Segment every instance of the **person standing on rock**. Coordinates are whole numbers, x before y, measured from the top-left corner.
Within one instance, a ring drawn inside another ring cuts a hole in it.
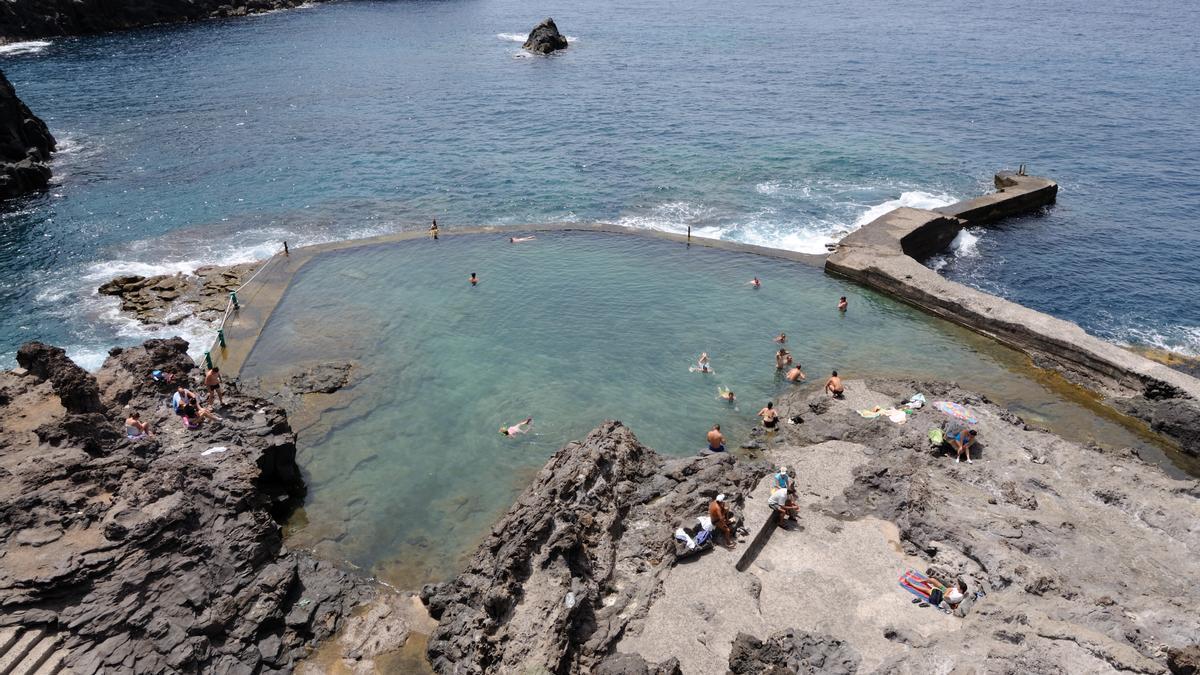
[[[824,390],[834,397],[839,399],[844,398],[844,385],[836,370],[834,370],[825,385]]]
[[[210,403],[214,396],[223,408],[225,405],[221,389],[222,383],[219,367],[215,366],[207,370],[205,375],[204,382],[208,392]]]
[[[715,424],[711,430],[707,434],[708,449],[712,452],[725,452],[724,438],[719,424]]]
[[[724,540],[726,548],[731,549],[735,548],[735,542],[730,524],[730,517],[726,502],[726,497],[723,493],[718,495],[710,502],[708,513],[710,519],[713,525],[721,534]]]

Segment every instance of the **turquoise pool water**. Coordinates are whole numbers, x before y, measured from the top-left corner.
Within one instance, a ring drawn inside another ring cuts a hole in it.
[[[649,238],[595,233],[543,233],[530,243],[510,244],[507,233],[394,243],[321,254],[301,269],[270,319],[241,374],[265,382],[298,362],[352,360],[368,375],[318,416],[297,415],[302,461],[311,484],[308,504],[292,528],[292,541],[369,569],[388,581],[409,587],[449,575],[550,454],[569,440],[580,438],[606,418],[620,419],[659,452],[681,455],[700,451],[710,425],[721,423],[732,449],[745,440],[759,408],[791,386],[775,370],[773,337],[782,330],[814,389],[833,368],[850,378],[895,375],[958,380],[1014,407],[1032,421],[1061,422],[1069,433],[1081,430],[1114,445],[1140,444],[1140,438],[1031,378],[1023,358],[982,338],[800,263]],[[498,434],[498,428],[533,416],[532,434],[511,438]],[[709,353],[714,374],[689,371],[701,352]],[[717,399],[718,386],[730,387],[738,396],[735,405]],[[843,315],[834,308],[840,295],[849,296],[849,311]],[[764,284],[757,291],[748,283],[756,274]],[[471,272],[480,275],[477,288],[467,282]]]

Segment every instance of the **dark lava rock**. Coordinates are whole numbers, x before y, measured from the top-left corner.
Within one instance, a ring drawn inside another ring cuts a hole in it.
[[[300,6],[309,0],[21,0],[17,2],[0,2],[0,41],[71,35],[93,34],[156,24],[197,21],[210,18],[244,16],[248,14]]]
[[[642,656],[635,654],[614,654],[603,661],[592,670],[592,675],[683,675],[677,658],[672,658],[660,663],[648,663]]]
[[[498,521],[463,572],[449,583],[426,586],[421,596],[438,625],[428,640],[427,653],[437,672],[466,674],[544,670],[553,673],[585,672],[605,661],[630,622],[643,617],[674,562],[673,530],[707,512],[707,504],[720,491],[729,495],[735,511],[769,468],[765,463],[740,461],[725,453],[668,460],[639,443],[631,431],[618,422],[607,421],[581,442],[570,443],[555,453],[506,515]],[[669,663],[642,667],[633,661],[612,661],[610,672],[671,672]]]
[[[43,121],[31,112],[17,95],[14,87],[0,70],[0,199],[6,199],[45,189],[51,176],[49,165],[50,155],[56,148],[56,141]],[[2,17],[6,10],[23,3],[0,3],[0,25],[6,25]]]
[[[295,457],[295,437],[282,410],[271,402],[240,393],[234,382],[227,382],[222,421],[186,431],[166,404],[174,384],[153,381],[149,373],[156,368],[175,372],[176,382],[188,384],[194,369],[184,339],[151,340],[139,348],[114,349],[96,378],[79,368],[59,349],[33,342],[20,347],[18,360],[29,373],[0,372],[0,537],[0,625],[48,626],[64,636],[68,668],[80,675],[101,672],[271,672],[292,669],[314,644],[329,637],[346,620],[352,608],[375,595],[375,588],[325,562],[283,548],[280,523],[305,488]],[[122,431],[124,416],[136,409],[156,432],[154,437],[131,442]]]
[[[552,18],[547,18],[534,28],[523,45],[524,49],[540,54],[548,54],[568,47],[568,40],[560,34],[556,25]]]
[[[793,629],[789,629],[775,634],[764,642],[742,632],[734,640],[729,659],[729,671],[737,675],[804,673],[852,674],[857,672],[861,657],[857,652],[840,640],[825,635],[814,635]]]
[[[1200,644],[1195,644],[1182,648],[1169,648],[1167,654],[1167,664],[1172,675],[1197,675],[1200,671]]]

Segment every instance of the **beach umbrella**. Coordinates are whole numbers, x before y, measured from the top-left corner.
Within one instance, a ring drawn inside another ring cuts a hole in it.
[[[976,424],[978,421],[965,406],[958,403],[943,401],[938,401],[933,404],[935,408],[948,415],[955,418],[966,422],[969,424]]]

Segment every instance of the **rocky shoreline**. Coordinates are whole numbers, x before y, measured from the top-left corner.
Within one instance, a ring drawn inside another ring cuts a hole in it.
[[[50,156],[56,148],[56,141],[45,123],[32,112],[19,97],[4,73],[0,69],[0,201],[47,189],[51,173],[49,166]],[[4,8],[15,3],[1,3],[0,14],[4,12]]]
[[[237,290],[264,262],[252,262],[227,266],[204,266],[186,274],[142,276],[130,275],[116,277],[97,288],[99,294],[117,297],[121,303],[121,310],[147,325],[158,327],[177,324],[186,319],[194,319],[214,323],[219,322],[229,305],[231,292]]]
[[[153,370],[177,373],[177,382],[189,381],[194,368],[183,339],[150,340],[141,347],[114,350],[95,377],[79,368],[59,349],[32,342],[19,349],[17,370],[0,373],[0,565],[0,630],[45,631],[59,647],[58,661],[76,674],[103,672],[286,672],[341,628],[370,626],[375,636],[345,647],[351,661],[369,664],[373,657],[402,645],[407,636],[400,596],[282,543],[280,523],[306,491],[295,457],[295,437],[281,408],[227,384],[221,421],[187,431],[165,404],[176,386],[150,377]],[[130,440],[121,421],[134,410],[157,432],[153,437]]]
[[[236,17],[276,10],[293,8],[321,0],[192,0],[188,2],[172,0],[22,0],[18,2],[0,2],[0,43],[41,38],[94,34],[160,24],[191,22],[215,18]]]
[[[768,459],[793,468],[802,507],[799,527],[776,531],[744,573],[735,568],[743,551],[716,550],[681,565],[668,554],[673,528],[699,514],[719,490],[733,495],[752,532],[765,520],[766,468],[760,461],[723,455],[666,460],[640,444],[628,429],[612,421],[557,453],[480,547],[467,570],[448,583],[421,592],[438,624],[427,649],[433,666],[442,673],[511,672],[593,673],[944,672],[974,666],[990,672],[1182,672],[1199,654],[1200,621],[1192,610],[1200,598],[1187,573],[1200,551],[1200,483],[1170,479],[1128,451],[1111,453],[1065,441],[952,384],[890,381],[851,381],[846,401],[796,392],[779,403],[784,416],[804,419],[765,441]],[[949,418],[927,406],[901,424],[858,416],[856,408],[891,404],[916,392],[965,404],[979,417],[982,453],[970,466],[932,451],[925,431]],[[952,615],[917,607],[896,580],[908,567],[967,582],[973,596]]]

